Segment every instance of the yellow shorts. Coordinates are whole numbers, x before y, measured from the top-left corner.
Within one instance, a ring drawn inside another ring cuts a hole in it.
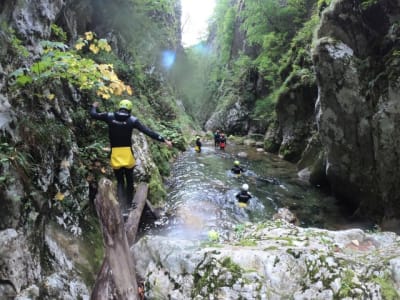
[[[110,164],[113,169],[128,168],[133,168],[135,165],[135,159],[133,155],[131,147],[113,147],[111,150],[111,155]]]
[[[238,202],[238,206],[242,208],[243,208],[247,207],[247,203],[242,202]]]

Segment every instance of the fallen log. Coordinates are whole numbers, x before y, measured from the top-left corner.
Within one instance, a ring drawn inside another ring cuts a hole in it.
[[[109,179],[102,178],[99,183],[99,187],[95,202],[96,210],[100,220],[103,234],[105,250],[105,257],[101,268],[96,280],[91,296],[91,300],[108,300],[112,299],[119,300],[139,300],[134,261],[129,249],[135,240],[140,217],[146,201],[147,195],[147,184],[139,184],[134,200],[137,205],[136,209],[130,212],[126,226],[124,226],[123,217],[121,213],[119,204],[116,198],[112,183]]]
[[[146,204],[147,195],[148,191],[148,185],[145,183],[140,183],[137,187],[133,202],[136,203],[136,208],[129,213],[128,218],[125,224],[125,230],[127,237],[129,246],[133,245],[135,241],[137,232],[139,225],[140,219],[144,208]]]

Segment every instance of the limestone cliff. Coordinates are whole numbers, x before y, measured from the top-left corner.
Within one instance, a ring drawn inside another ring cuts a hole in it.
[[[399,77],[398,64],[400,5],[395,1],[378,1],[371,3],[344,1],[335,1],[323,13],[313,54],[319,92],[316,115],[318,123],[318,130],[326,156],[325,163],[325,171],[333,191],[339,197],[358,209],[358,213],[390,218],[400,216],[399,188],[397,177],[400,164],[399,151],[400,141],[398,133],[399,128]]]

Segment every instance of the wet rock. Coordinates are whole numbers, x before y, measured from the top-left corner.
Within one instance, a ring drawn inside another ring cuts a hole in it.
[[[254,146],[256,145],[256,141],[252,139],[245,139],[243,142],[244,145],[249,146]]]
[[[248,157],[248,153],[246,152],[238,152],[237,155],[238,157],[243,158],[247,158]]]
[[[296,224],[296,226],[299,222],[297,218],[294,213],[293,213],[287,208],[279,208],[277,212],[273,216],[273,220],[278,220],[278,219],[286,221],[289,223]]]
[[[391,217],[400,215],[399,197],[400,189],[395,175],[400,166],[400,159],[396,153],[400,146],[400,139],[398,135],[400,108],[398,100],[400,93],[400,87],[396,78],[388,75],[397,68],[389,57],[396,45],[393,41],[393,32],[398,30],[394,20],[399,18],[400,5],[389,1],[379,1],[364,8],[362,4],[344,0],[335,1],[323,14],[313,55],[319,88],[319,96],[316,107],[319,134],[326,156],[322,166],[326,166],[325,173],[333,192],[350,207],[357,208],[357,212],[362,215],[369,214],[379,218],[385,215]]]
[[[22,291],[16,296],[14,300],[34,300],[39,299],[40,293],[39,287],[35,285],[32,285]]]
[[[303,168],[305,169],[300,170],[298,173],[299,178],[303,180],[308,182],[310,178],[311,171],[307,168]]]
[[[249,126],[249,120],[248,116],[249,112],[248,108],[240,101],[243,100],[239,98],[238,101],[221,110],[214,112],[210,118],[205,124],[204,128],[208,131],[212,131],[216,128],[221,128],[225,131],[229,133],[240,134],[247,134]]]
[[[145,236],[132,249],[135,254],[137,271],[141,277],[146,278],[146,295],[152,299],[230,299],[254,299],[261,298],[267,294],[270,299],[332,299],[355,295],[360,299],[365,295],[374,295],[373,299],[385,299],[380,292],[380,286],[376,277],[389,276],[384,279],[395,293],[399,293],[399,265],[400,250],[398,246],[400,239],[396,234],[388,232],[370,234],[358,229],[341,231],[331,231],[309,228],[299,228],[282,220],[254,225],[246,223],[241,238],[242,243],[248,242],[247,246],[240,246],[240,240],[226,240],[213,247],[201,245],[201,242],[160,236]],[[353,245],[358,242],[359,247],[348,248],[349,243]],[[390,265],[385,262],[390,259]]]
[[[85,285],[80,282],[76,280],[71,278],[65,274],[54,273],[47,277],[45,279],[42,286],[42,295],[51,299],[60,299],[71,300],[80,299],[87,300],[91,297]]]
[[[7,283],[8,288],[6,288],[6,293],[12,287],[15,293],[20,292],[22,288],[27,286],[36,281],[40,278],[41,268],[38,259],[31,250],[26,236],[22,233],[20,233],[13,229],[8,229],[0,232],[0,277],[2,281]],[[1,293],[0,298],[2,298]]]

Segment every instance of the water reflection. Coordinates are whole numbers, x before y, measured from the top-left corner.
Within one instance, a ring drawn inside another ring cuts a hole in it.
[[[270,219],[279,207],[286,207],[296,214],[300,222],[300,226],[309,226],[333,229],[346,222],[335,202],[334,198],[298,178],[295,165],[285,161],[274,155],[257,151],[253,148],[230,145],[224,152],[211,146],[203,146],[200,154],[191,149],[182,154],[173,165],[172,173],[168,182],[168,190],[167,205],[164,216],[158,223],[158,234],[196,239],[206,237],[208,231],[213,229],[226,234],[238,224],[249,221],[254,222]],[[253,196],[247,208],[238,208],[235,196],[244,182],[250,186],[249,191]],[[230,172],[233,165],[234,160],[239,160],[247,172],[238,177]],[[245,158],[238,158],[238,152],[245,152],[249,155]]]

